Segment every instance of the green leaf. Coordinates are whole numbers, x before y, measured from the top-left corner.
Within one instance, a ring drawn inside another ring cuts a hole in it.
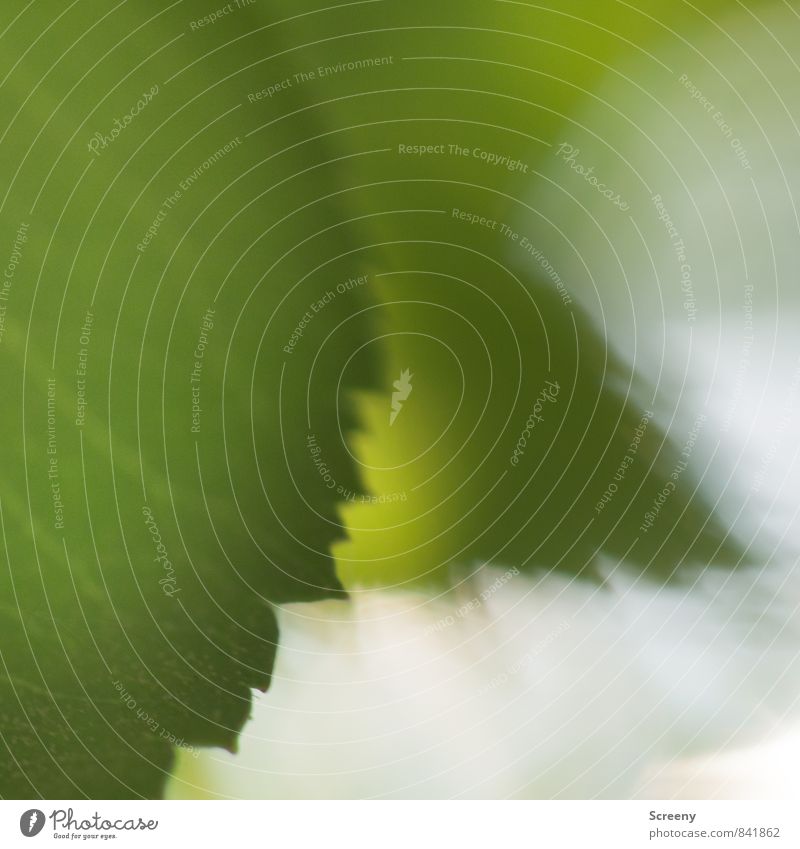
[[[253,134],[267,117],[246,98],[265,84],[263,61],[282,46],[272,30],[251,34],[263,21],[245,8],[210,33],[188,27],[195,10],[136,3],[98,10],[49,2],[3,9],[5,97],[1,226],[3,259],[13,265],[3,291],[2,376],[6,436],[0,448],[0,515],[2,519],[0,718],[0,795],[5,797],[104,798],[159,795],[172,764],[174,746],[216,745],[232,749],[250,710],[251,691],[268,687],[278,636],[272,604],[341,596],[329,546],[343,537],[335,492],[323,486],[306,446],[306,433],[317,432],[344,485],[357,491],[358,479],[342,435],[357,426],[348,393],[370,386],[372,362],[356,363],[336,384],[350,351],[364,342],[368,321],[348,321],[369,300],[367,282],[337,291],[337,283],[369,275],[353,226],[331,216],[327,196],[341,189],[337,157],[310,116],[300,115]],[[291,333],[311,314],[295,345]],[[235,45],[218,51],[220,36]]]

